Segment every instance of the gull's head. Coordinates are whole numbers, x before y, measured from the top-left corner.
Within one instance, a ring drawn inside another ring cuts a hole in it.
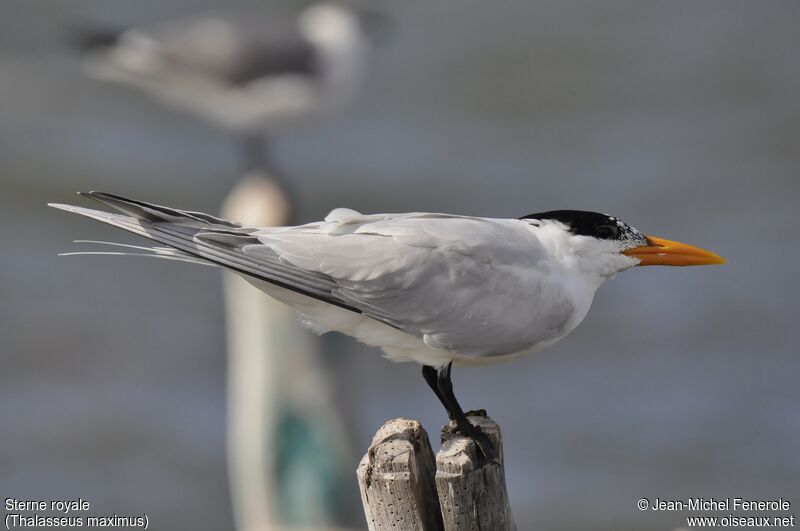
[[[334,1],[325,0],[310,6],[301,13],[299,23],[301,30],[313,41],[323,43],[337,43],[341,41],[355,39],[362,34],[372,40],[380,40],[386,32],[389,24],[386,15],[374,8],[354,2]]]
[[[644,234],[618,218],[601,213],[571,210],[560,210],[533,214],[520,218],[535,227],[536,235],[545,247],[560,264],[571,269],[594,275],[601,279],[607,279],[619,272],[635,266],[652,265],[684,266],[722,264],[726,260],[715,253],[685,244]]]

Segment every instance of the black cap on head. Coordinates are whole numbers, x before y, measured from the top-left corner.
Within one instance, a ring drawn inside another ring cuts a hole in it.
[[[644,235],[621,220],[617,218],[600,213],[587,211],[569,210],[557,210],[532,214],[525,216],[519,219],[554,220],[565,224],[571,232],[577,235],[590,236],[600,239],[613,240],[645,240]]]

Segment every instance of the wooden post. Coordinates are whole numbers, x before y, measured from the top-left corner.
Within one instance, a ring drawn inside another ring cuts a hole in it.
[[[237,274],[225,271],[224,279],[228,352],[227,389],[227,454],[232,506],[236,529],[243,531],[270,531],[278,528],[279,514],[273,481],[275,465],[272,453],[264,450],[272,447],[276,410],[274,403],[278,394],[274,366],[276,354],[284,355],[287,348],[294,348],[302,354],[308,346],[302,342],[305,336],[293,332],[294,312],[277,301],[265,296]],[[222,208],[222,216],[255,226],[273,226],[287,223],[290,206],[288,199],[275,181],[265,174],[254,171],[243,176],[229,194]],[[290,330],[289,336],[282,330]]]
[[[497,453],[497,459],[489,462],[479,459],[475,443],[470,439],[453,434],[451,425],[442,428],[442,446],[434,460],[426,432],[417,421],[402,419],[389,420],[377,432],[367,453],[358,466],[357,475],[369,531],[410,531],[414,530],[471,531],[487,530],[498,531],[515,531],[506,489],[503,462],[502,438],[499,426],[482,411],[468,413],[469,421],[484,430],[491,439]]]
[[[517,530],[512,517],[505,482],[503,459],[502,437],[499,426],[482,411],[466,413],[472,424],[481,428],[490,438],[498,457],[491,461],[479,460],[475,442],[471,439],[453,434],[451,426],[446,426],[442,431],[442,445],[436,457],[436,486],[442,511],[445,531],[478,531],[482,530],[505,531]]]
[[[269,531],[290,529],[284,522],[291,517],[290,510],[306,511],[307,520],[318,531],[334,531],[321,524],[334,519],[331,488],[347,482],[346,470],[328,469],[326,463],[340,463],[349,452],[339,414],[334,408],[326,374],[319,362],[320,340],[297,324],[296,312],[290,307],[265,295],[237,274],[226,272],[225,281],[228,351],[228,466],[233,514],[237,531]],[[290,205],[287,197],[270,172],[253,170],[242,178],[228,196],[223,211],[226,217],[254,226],[284,225],[288,220]],[[277,462],[286,455],[279,452],[281,437],[288,433],[309,444],[301,445],[307,455],[295,453],[292,459]],[[287,383],[286,374],[302,375],[301,382]],[[324,445],[325,456],[313,448],[316,440]],[[314,426],[313,434],[304,434],[302,426]],[[294,430],[281,430],[289,418]],[[325,470],[325,477],[315,477],[317,469]],[[296,488],[302,481],[309,481],[307,488]],[[277,471],[279,463],[283,468],[283,477]],[[299,496],[303,497],[302,506],[297,506]]]
[[[400,418],[388,421],[377,431],[369,448],[357,468],[357,476],[369,531],[439,531],[443,529],[439,504],[434,485],[434,459],[427,433],[418,421]]]

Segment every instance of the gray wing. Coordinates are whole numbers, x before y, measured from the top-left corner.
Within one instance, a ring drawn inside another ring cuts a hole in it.
[[[541,262],[545,254],[539,241],[522,221],[464,217],[439,214],[415,214],[364,216],[355,214],[339,220],[287,229],[257,232],[259,243],[243,246],[243,252],[252,256],[275,255],[288,266],[324,276],[336,284],[334,295],[341,301],[358,309],[363,313],[421,338],[430,347],[448,349],[467,356],[504,355],[522,350],[542,341],[560,336],[562,328],[573,313],[573,305],[560,280],[551,276]]]
[[[253,80],[273,76],[295,74],[311,77],[317,72],[318,61],[314,47],[299,33],[293,23],[283,24],[263,17],[239,18],[218,14],[206,14],[199,16],[160,23],[150,27],[134,28],[122,32],[112,40],[106,36],[101,39],[82,39],[114,50],[115,60],[124,62],[124,68],[131,70],[140,70],[144,73],[157,69],[183,72],[233,85],[244,85]],[[105,34],[92,29],[93,34]]]
[[[152,33],[157,40],[163,58],[172,63],[206,73],[234,85],[240,85],[259,78],[278,75],[293,74],[312,75],[316,68],[316,55],[313,46],[290,24],[282,25],[260,18],[246,20],[218,15],[208,15],[180,21],[153,29]]]
[[[278,255],[254,257],[243,253],[244,246],[258,242],[257,238],[251,236],[257,229],[202,213],[176,209],[101,192],[80,193],[117,210],[120,214],[70,205],[50,203],[49,206],[88,217],[123,229],[166,245],[175,250],[172,254],[166,253],[164,248],[154,247],[149,249],[154,257],[180,259],[216,265],[361,314],[359,309],[348,305],[332,294],[337,286],[326,276],[282,264]],[[68,254],[103,254],[103,253],[77,253]],[[135,254],[131,253],[110,253],[115,254]],[[107,244],[111,242],[93,242]]]
[[[110,223],[168,245],[190,255],[369,317],[421,338],[429,347],[448,349],[467,356],[501,355],[516,352],[558,335],[574,309],[560,279],[553,278],[541,262],[545,254],[539,241],[522,221],[464,217],[441,214],[361,215],[352,211],[335,211],[326,221],[295,227],[260,229],[245,227],[203,214],[177,210],[92,191],[89,196],[122,211],[125,216],[75,207],[60,207]]]

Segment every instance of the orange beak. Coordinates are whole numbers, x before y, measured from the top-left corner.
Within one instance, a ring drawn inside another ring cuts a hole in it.
[[[648,245],[630,249],[622,252],[627,255],[636,258],[641,262],[637,265],[644,266],[652,265],[685,266],[721,264],[727,263],[725,259],[715,253],[689,245],[652,236],[647,236]]]

